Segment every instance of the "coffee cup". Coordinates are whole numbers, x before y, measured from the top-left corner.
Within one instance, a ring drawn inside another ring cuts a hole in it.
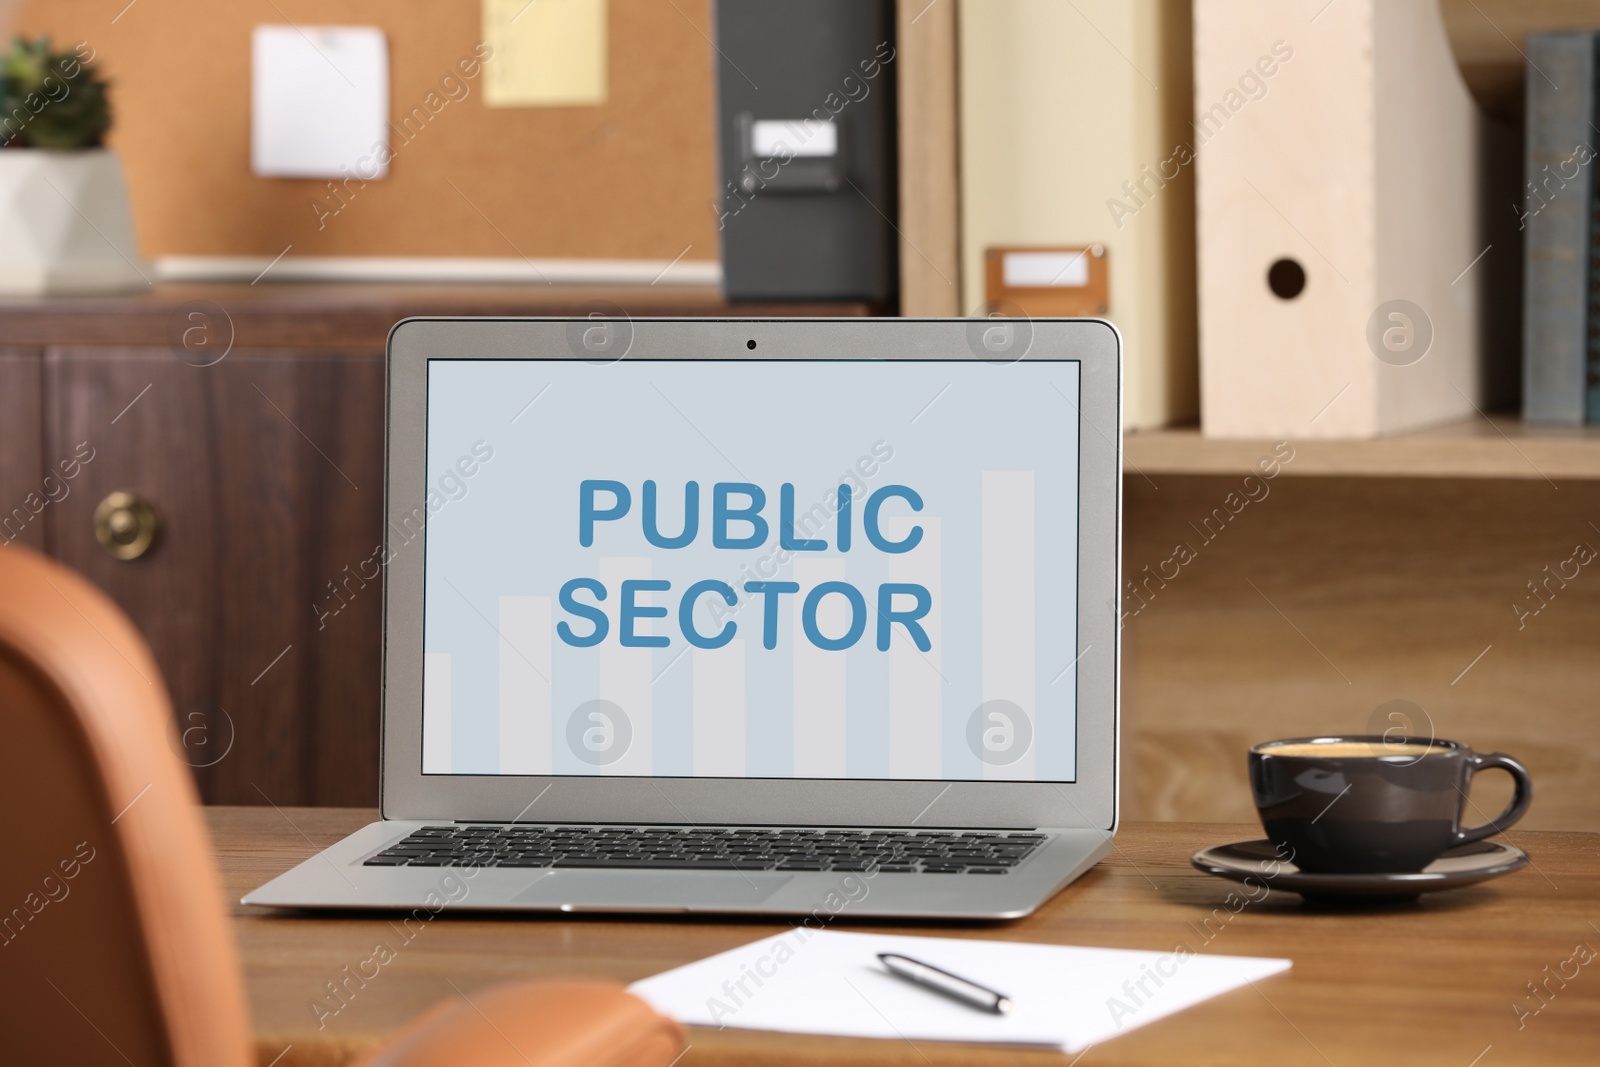
[[[1384,736],[1344,736],[1285,739],[1258,744],[1249,751],[1249,772],[1255,802],[1268,837],[1301,870],[1318,873],[1399,873],[1420,871],[1449,848],[1480,840],[1506,829],[1527,813],[1533,788],[1528,771],[1518,761],[1502,753],[1477,754],[1464,744],[1447,740]],[[1488,824],[1464,829],[1460,823],[1474,773],[1493,768],[1504,770],[1514,778],[1514,797],[1506,810]]]

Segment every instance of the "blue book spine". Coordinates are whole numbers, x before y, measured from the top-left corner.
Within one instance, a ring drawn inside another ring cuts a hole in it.
[[[1587,382],[1586,417],[1588,422],[1600,424],[1600,177],[1591,177],[1591,203],[1587,265],[1588,276],[1587,337]],[[1595,99],[1600,100],[1600,62],[1596,62]]]
[[[1596,346],[1591,334],[1593,296],[1591,287],[1596,158],[1595,111],[1596,35],[1592,33],[1553,33],[1528,36],[1526,186],[1520,219],[1525,241],[1524,302],[1524,418],[1533,422],[1576,424],[1585,422],[1586,408],[1600,398],[1591,398],[1591,364]]]

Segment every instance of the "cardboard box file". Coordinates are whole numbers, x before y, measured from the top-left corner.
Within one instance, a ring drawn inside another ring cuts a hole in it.
[[[1472,415],[1482,403],[1484,388],[1479,320],[1487,240],[1480,216],[1484,125],[1459,73],[1434,0],[1304,0],[1197,0],[1195,7],[1195,112],[1202,431],[1215,437],[1370,437]]]

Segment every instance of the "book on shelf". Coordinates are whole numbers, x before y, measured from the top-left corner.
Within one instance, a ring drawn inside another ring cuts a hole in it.
[[[1600,219],[1596,170],[1596,77],[1600,34],[1590,32],[1529,34],[1527,45],[1526,181],[1519,219],[1524,233],[1525,279],[1523,414],[1529,422],[1573,424],[1600,420],[1600,269],[1597,235]]]

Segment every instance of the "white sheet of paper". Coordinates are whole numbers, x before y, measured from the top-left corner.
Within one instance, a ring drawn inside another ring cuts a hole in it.
[[[1290,960],[1215,955],[1179,949],[1167,953],[1012,942],[810,930],[802,927],[636,982],[630,989],[662,1013],[690,1025],[858,1037],[1042,1045],[1074,1053],[1225,992],[1291,968]],[[1003,1017],[972,1009],[889,974],[875,957],[880,952],[898,953],[960,975],[1012,997],[1014,1009]]]
[[[252,44],[252,170],[258,175],[272,177],[358,177],[368,181],[386,175],[388,156],[389,75],[386,42],[382,30],[370,27],[262,25],[254,28]]]

